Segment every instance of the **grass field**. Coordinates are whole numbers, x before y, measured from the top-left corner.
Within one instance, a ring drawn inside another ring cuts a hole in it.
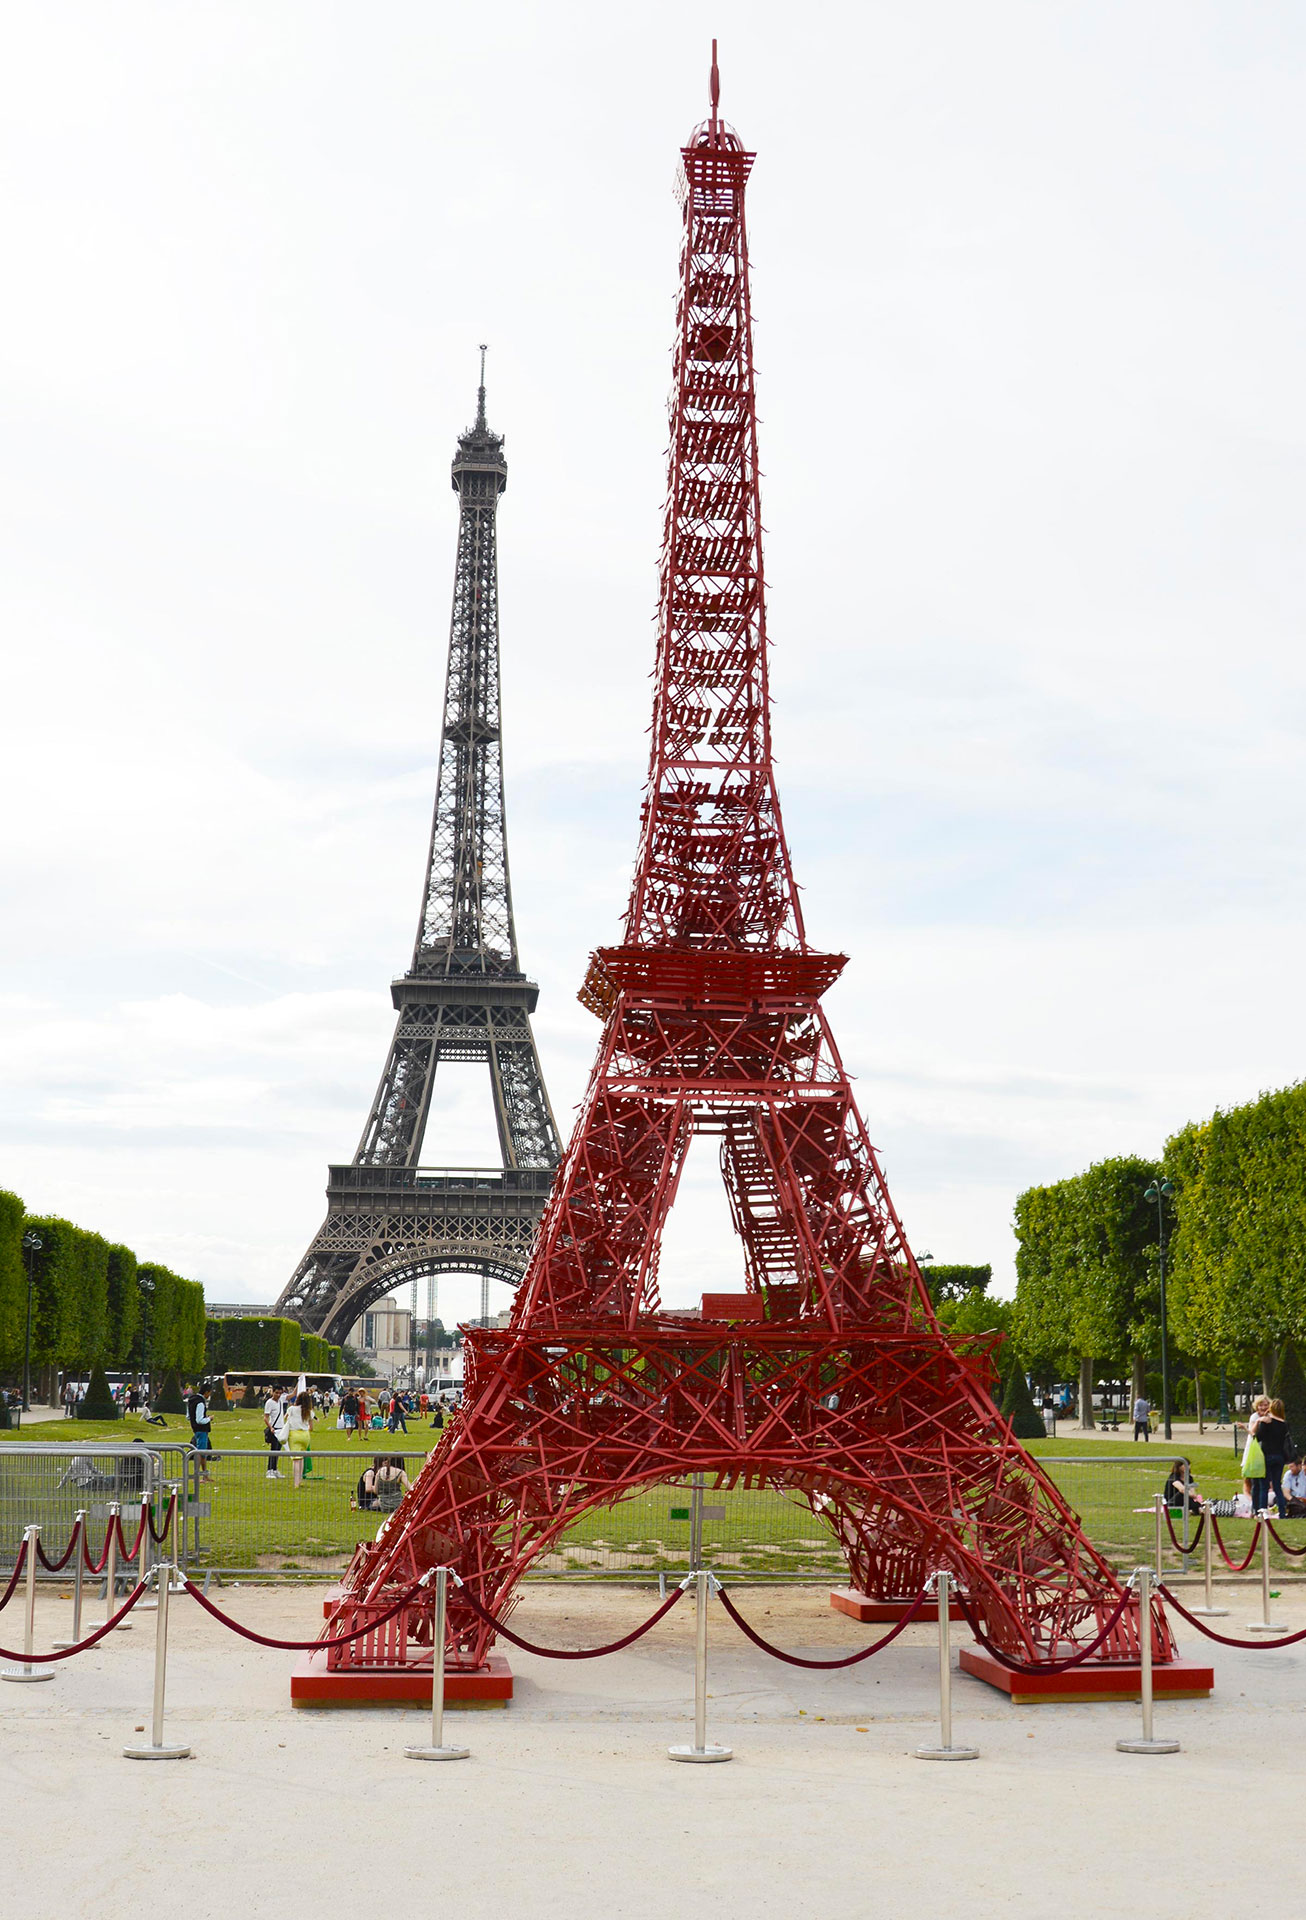
[[[261,1415],[236,1411],[213,1415],[215,1465],[199,1491],[200,1509],[191,1517],[199,1564],[226,1569],[325,1573],[342,1565],[358,1541],[374,1537],[378,1517],[349,1507],[359,1474],[377,1451],[425,1456],[442,1437],[419,1419],[411,1420],[408,1435],[372,1434],[350,1443],[330,1420],[317,1426],[313,1473],[296,1490],[285,1454],[277,1481],[267,1479]],[[1143,1447],[1130,1442],[1067,1439],[1036,1441],[1029,1446],[1077,1513],[1091,1539],[1113,1562],[1129,1566],[1149,1553],[1153,1536],[1152,1501],[1175,1454],[1162,1443]],[[744,1574],[836,1580],[845,1569],[829,1530],[799,1498],[780,1492],[709,1489],[704,1527],[704,1549],[714,1564]],[[689,1564],[688,1490],[662,1485],[582,1516],[534,1567],[540,1575],[622,1576],[681,1571]],[[92,1494],[74,1484],[58,1485],[63,1463],[23,1460],[20,1472],[0,1472],[0,1530],[7,1545],[28,1518],[40,1517],[52,1542],[65,1537],[77,1505],[89,1505],[102,1521],[111,1486]],[[161,1428],[130,1418],[112,1424],[55,1419],[0,1435],[0,1462],[4,1441],[117,1442],[143,1437],[151,1446],[185,1449],[190,1432],[184,1419],[172,1416]],[[1228,1444],[1185,1448],[1202,1492],[1220,1495],[1237,1490],[1237,1460]],[[1230,1521],[1222,1529],[1232,1551],[1250,1535],[1249,1524]],[[166,1472],[179,1473],[181,1453],[170,1451]],[[422,1460],[409,1458],[408,1471],[415,1475]]]

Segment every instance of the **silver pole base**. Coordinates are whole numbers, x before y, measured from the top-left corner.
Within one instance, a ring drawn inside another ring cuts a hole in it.
[[[1229,1613],[1228,1609],[1217,1607],[1206,1608],[1199,1607],[1188,1610],[1195,1615],[1206,1618],[1221,1617],[1228,1617]]]
[[[123,1751],[124,1757],[140,1760],[171,1760],[191,1757],[191,1748],[187,1745],[169,1746],[125,1747]]]
[[[980,1757],[978,1749],[970,1747],[941,1747],[922,1746],[915,1749],[915,1757],[924,1760],[951,1761],[973,1760]]]
[[[1172,1754],[1180,1751],[1180,1743],[1176,1740],[1163,1740],[1123,1739],[1116,1742],[1116,1750],[1125,1753],[1149,1755],[1154,1754]]]
[[[461,1746],[426,1746],[422,1747],[406,1747],[403,1754],[409,1759],[425,1761],[446,1761],[457,1760],[469,1757],[471,1749]]]
[[[677,1745],[668,1748],[668,1757],[675,1761],[702,1764],[707,1764],[728,1761],[733,1758],[732,1748],[710,1745],[700,1748],[684,1745]]]
[[[30,1683],[52,1681],[56,1676],[55,1671],[52,1667],[32,1668],[20,1668],[0,1669],[0,1680],[16,1683]]]
[[[1255,1621],[1247,1624],[1247,1630],[1251,1632],[1283,1634],[1289,1631],[1288,1627],[1281,1623]]]

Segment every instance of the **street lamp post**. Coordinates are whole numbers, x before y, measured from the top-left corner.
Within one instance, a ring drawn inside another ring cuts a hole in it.
[[[1156,1205],[1158,1217],[1160,1280],[1160,1329],[1164,1437],[1168,1440],[1172,1439],[1170,1383],[1169,1378],[1167,1308],[1165,1258],[1164,1201],[1174,1193],[1173,1182],[1163,1178],[1149,1183],[1144,1196],[1145,1200]]]
[[[28,1276],[22,1406],[23,1413],[30,1412],[30,1371],[34,1274],[34,1262],[36,1254],[43,1249],[43,1241],[35,1232],[30,1230],[23,1235],[22,1246],[27,1258],[27,1272]]]

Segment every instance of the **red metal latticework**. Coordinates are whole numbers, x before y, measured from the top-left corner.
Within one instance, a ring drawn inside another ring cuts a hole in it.
[[[713,114],[684,147],[684,219],[652,751],[639,854],[622,944],[596,952],[581,998],[604,1020],[598,1058],[507,1329],[468,1333],[465,1404],[441,1447],[376,1543],[360,1548],[328,1634],[378,1617],[424,1568],[450,1563],[489,1611],[503,1613],[525,1568],[583,1511],[687,1472],[798,1492],[838,1533],[856,1586],[877,1597],[913,1594],[933,1569],[947,1566],[967,1590],[994,1646],[1023,1661],[1051,1660],[1096,1636],[1122,1591],[1066,1506],[993,1407],[989,1360],[959,1353],[938,1326],[853,1098],[820,999],[845,962],[808,945],[776,796],[771,759],[745,199],[753,157],[717,116],[714,66]],[[746,1264],[747,1292],[706,1298],[702,1316],[660,1309],[656,1269],[662,1230],[694,1132],[714,1134]],[[417,1601],[375,1639],[332,1650],[330,1663],[347,1668],[429,1660],[430,1616]],[[493,1635],[455,1589],[450,1599],[450,1663],[473,1668],[484,1661]],[[1136,1609],[1119,1627],[1117,1659],[1137,1646]],[[1157,1657],[1172,1650],[1158,1623]]]

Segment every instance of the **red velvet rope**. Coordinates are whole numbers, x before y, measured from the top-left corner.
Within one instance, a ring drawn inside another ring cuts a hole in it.
[[[24,1569],[28,1543],[26,1534],[20,1545],[15,1565],[0,1600],[0,1612],[7,1606],[15,1591]]]
[[[143,1535],[146,1529],[146,1520],[148,1509],[142,1504],[140,1517],[134,1540],[129,1548],[122,1525],[121,1510],[114,1518],[119,1546],[120,1559],[127,1563],[135,1560],[141,1547]]]
[[[1001,1664],[1014,1672],[1031,1675],[1062,1673],[1078,1666],[1094,1655],[1108,1639],[1128,1605],[1130,1594],[1127,1588],[1113,1612],[1093,1642],[1073,1656],[1064,1660],[1033,1663],[1019,1661],[999,1650],[989,1639],[975,1618],[967,1596],[959,1591],[958,1599],[968,1624],[977,1641]]]
[[[170,1494],[161,1529],[156,1530],[152,1508],[146,1508],[146,1518],[148,1522],[150,1535],[155,1544],[161,1544],[166,1538],[172,1524],[177,1504],[177,1495],[175,1490]]]
[[[93,1646],[115,1628],[137,1603],[146,1590],[146,1583],[141,1581],[127,1598],[121,1608],[106,1620],[104,1624],[83,1640],[68,1648],[46,1654],[28,1654],[0,1648],[0,1657],[21,1665],[36,1664],[48,1664],[66,1659]]]
[[[238,1622],[218,1609],[192,1581],[183,1579],[185,1590],[210,1614],[233,1631],[254,1643],[278,1650],[297,1651],[314,1651],[348,1644],[383,1625],[398,1615],[422,1588],[421,1581],[414,1584],[392,1607],[363,1626],[347,1634],[303,1642],[280,1639],[262,1635]]]
[[[80,1543],[79,1538],[82,1522],[76,1522],[67,1546],[62,1556],[56,1560],[48,1558],[38,1534],[36,1544],[38,1561],[48,1572],[58,1573],[66,1566]]]
[[[927,1597],[925,1588],[919,1592],[906,1613],[889,1632],[867,1647],[847,1656],[832,1660],[809,1659],[787,1653],[767,1641],[743,1619],[724,1587],[719,1587],[719,1597],[726,1612],[740,1630],[763,1651],[787,1664],[807,1669],[830,1670],[849,1667],[865,1660],[880,1652],[899,1636],[918,1615]]]
[[[682,1597],[683,1589],[678,1586],[646,1621],[623,1637],[604,1646],[581,1650],[566,1650],[541,1646],[527,1641],[494,1618],[467,1586],[462,1587],[463,1596],[480,1618],[510,1642],[525,1651],[551,1658],[574,1660],[594,1658],[617,1652],[632,1644],[659,1622]]]
[[[1200,1541],[1207,1517],[1204,1511],[1199,1515],[1197,1527],[1186,1547],[1175,1531],[1172,1515],[1168,1507],[1164,1509],[1167,1526],[1172,1544],[1181,1553],[1192,1553]]]
[[[1246,1570],[1255,1554],[1259,1540],[1261,1521],[1256,1522],[1246,1558],[1241,1563],[1236,1563],[1230,1558],[1222,1538],[1216,1517],[1211,1514],[1211,1521],[1214,1537],[1227,1568],[1236,1573],[1240,1573]]]
[[[1271,1537],[1284,1553],[1292,1557],[1300,1557],[1306,1554],[1306,1545],[1295,1547],[1291,1546],[1283,1540],[1271,1522],[1267,1519],[1264,1523],[1267,1527]]]
[[[98,1562],[92,1562],[86,1544],[87,1535],[83,1535],[83,1560],[86,1570],[93,1575],[97,1575],[106,1570],[111,1542],[115,1536],[112,1522],[106,1529],[103,1551]]]
[[[1271,1649],[1296,1643],[1306,1639],[1306,1628],[1285,1635],[1275,1639],[1242,1640],[1221,1634],[1210,1628],[1183,1605],[1167,1586],[1158,1586],[1158,1592],[1187,1622],[1208,1638],[1229,1647],[1251,1650],[1267,1647]]]

